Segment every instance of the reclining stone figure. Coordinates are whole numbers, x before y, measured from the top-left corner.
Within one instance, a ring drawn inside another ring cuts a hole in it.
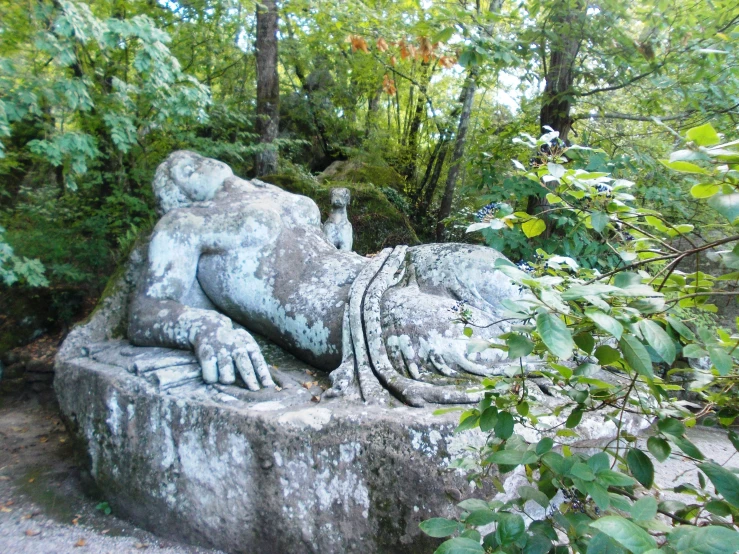
[[[236,178],[228,165],[185,150],[172,153],[158,168],[153,185],[161,217],[151,237],[145,278],[131,301],[128,340],[139,346],[159,346],[192,350],[201,365],[204,382],[233,384],[238,372],[250,390],[274,386],[268,367],[250,332],[259,333],[315,368],[331,372],[333,395],[355,396],[369,402],[386,402],[393,396],[410,405],[471,402],[480,397],[473,389],[481,376],[501,373],[509,363],[504,352],[490,349],[469,355],[463,325],[454,315],[462,300],[479,338],[492,338],[508,331],[499,302],[506,298],[526,300],[516,286],[493,266],[501,254],[487,247],[451,243],[389,248],[371,258],[336,248],[323,233],[318,206],[311,200],[266,183]]]

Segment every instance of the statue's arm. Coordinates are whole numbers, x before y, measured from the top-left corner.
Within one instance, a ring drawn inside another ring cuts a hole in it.
[[[259,381],[264,387],[273,385],[268,369],[257,344],[249,333],[242,329],[235,329],[230,318],[213,310],[193,308],[183,304],[182,300],[195,283],[200,253],[209,245],[203,242],[201,233],[188,233],[186,229],[174,222],[162,221],[155,231],[150,244],[145,279],[131,302],[128,333],[132,343],[144,346],[159,346],[191,350],[195,353],[203,372],[203,379],[210,384],[219,381],[227,385],[235,381],[235,370],[239,371],[248,388],[255,390],[259,388]]]

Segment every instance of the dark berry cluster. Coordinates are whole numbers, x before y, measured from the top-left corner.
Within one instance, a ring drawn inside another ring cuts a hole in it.
[[[458,300],[450,310],[454,313],[456,314],[460,314],[467,310],[466,300]]]
[[[601,194],[605,194],[607,198],[610,198],[612,194],[612,187],[608,185],[602,183],[598,183],[595,187],[597,192]]]
[[[520,261],[516,263],[516,267],[519,269],[528,273],[530,273],[534,271],[534,267],[530,265],[527,261],[521,260]]]
[[[622,234],[624,241],[628,242],[636,240],[635,239],[635,237],[629,233],[627,232],[623,232]]]
[[[499,204],[495,202],[491,202],[478,210],[475,214],[476,219],[479,221],[484,221],[488,218],[494,216],[495,212],[499,208]]]

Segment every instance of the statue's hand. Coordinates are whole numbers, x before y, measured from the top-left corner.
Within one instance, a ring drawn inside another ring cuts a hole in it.
[[[198,322],[193,343],[194,351],[202,369],[203,380],[207,383],[233,384],[235,380],[235,367],[238,371],[249,390],[259,390],[260,386],[267,387],[274,386],[268,367],[254,338],[246,331],[242,329],[235,329],[227,317],[218,315],[217,317],[210,317],[206,320]]]

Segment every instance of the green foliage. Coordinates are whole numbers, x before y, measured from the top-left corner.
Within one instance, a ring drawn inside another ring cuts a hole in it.
[[[739,476],[708,458],[686,437],[687,428],[696,424],[696,417],[682,400],[688,392],[706,420],[727,430],[739,413],[735,386],[739,380],[739,334],[704,327],[694,315],[714,311],[710,298],[738,293],[724,284],[737,278],[733,249],[717,252],[730,273],[714,275],[698,260],[703,252],[739,245],[733,214],[728,208],[739,187],[739,155],[731,143],[719,145],[720,137],[710,124],[686,131],[678,157],[691,157],[696,163],[675,163],[676,153],[665,163],[676,171],[700,176],[704,186],[694,196],[703,203],[718,197],[726,201],[707,205],[728,218],[708,242],[697,243],[693,225],[664,218],[658,211],[638,206],[631,182],[571,166],[567,148],[522,173],[545,189],[552,211],[564,211],[574,222],[603,236],[604,243],[621,257],[621,266],[605,272],[581,267],[575,260],[538,249],[539,261],[525,266],[498,259],[496,268],[529,292],[528,298],[505,304],[504,318],[517,324],[488,347],[508,351],[510,357],[542,362],[527,374],[523,371],[485,379],[485,399],[462,415],[459,430],[478,428],[490,436],[472,459],[459,462],[459,467],[476,468],[469,476],[480,484],[490,478],[501,492],[503,484],[495,477],[523,465],[527,482],[505,501],[467,500],[460,504],[459,527],[437,552],[453,547],[458,538],[489,523],[497,524],[481,541],[487,552],[549,552],[555,543],[578,552],[734,552],[739,546]],[[655,472],[672,456],[681,456],[699,469],[699,485],[677,484],[673,492],[693,495],[693,503],[656,501]],[[617,436],[594,454],[576,452],[570,447],[590,413],[598,411],[614,427]],[[498,207],[469,229],[529,226],[533,216]],[[656,420],[654,434],[644,444],[626,430],[623,415],[628,411]],[[552,397],[542,402],[531,390],[530,377],[546,380]],[[543,515],[526,526],[520,515],[531,501],[545,509]],[[522,428],[538,429],[540,440],[528,441],[519,433]],[[705,365],[688,364],[689,358],[702,358]],[[728,431],[734,446],[739,446],[735,432]]]

